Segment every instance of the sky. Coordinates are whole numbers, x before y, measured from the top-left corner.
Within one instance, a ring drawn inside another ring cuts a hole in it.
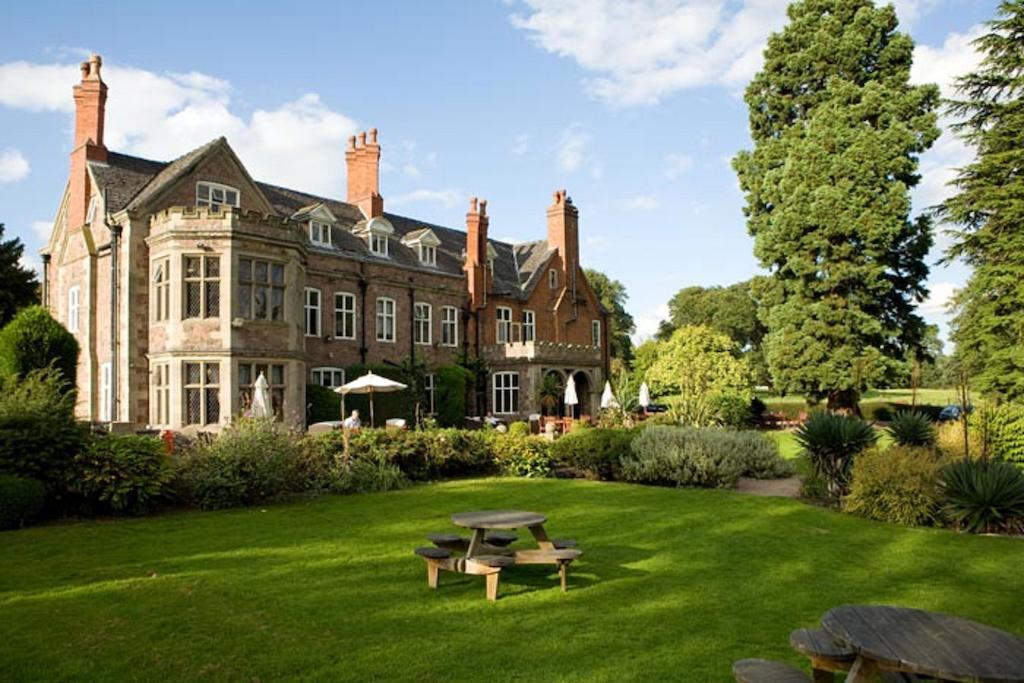
[[[579,209],[582,262],[625,283],[640,340],[652,334],[667,313],[667,300],[684,285],[728,285],[760,273],[742,211],[744,201],[729,159],[750,145],[743,88],[760,67],[767,36],[784,25],[787,0],[449,0],[392,2],[125,2],[3,2],[0,16],[0,222],[28,245],[26,263],[38,268],[38,250],[47,239],[67,175],[77,64],[92,52],[102,54],[108,91],[106,144],[111,150],[166,161],[223,134],[256,179],[334,197],[345,196],[344,148],[349,134],[377,126],[382,147],[381,189],[386,210],[462,229],[470,196],[488,199],[492,237],[515,242],[545,237],[545,211],[554,190],[566,188]],[[978,63],[970,41],[995,14],[997,0],[896,0],[900,24],[916,41],[913,81],[936,83],[951,96],[953,79]],[[921,159],[922,182],[914,192],[915,212],[939,202],[951,192],[946,184],[974,154],[948,132]],[[933,266],[922,314],[946,331],[945,303],[969,273],[963,265]],[[930,262],[936,263],[948,241],[939,229]]]

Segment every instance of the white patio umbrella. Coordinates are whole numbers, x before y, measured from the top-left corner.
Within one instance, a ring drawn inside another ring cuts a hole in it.
[[[262,371],[260,372],[254,384],[251,407],[251,413],[253,417],[262,418],[268,418],[273,416],[273,412],[270,404],[269,389],[269,384]]]
[[[614,396],[610,382],[607,379],[602,393],[600,405],[601,409],[619,408],[620,404]]]
[[[564,398],[564,402],[572,416],[573,407],[579,404],[574,377],[570,375],[566,383]]]
[[[342,394],[344,402],[344,396],[350,394],[369,394],[370,416],[371,428],[374,423],[374,394],[400,391],[406,389],[407,385],[375,374],[368,371],[365,375],[335,389],[336,392]]]
[[[639,391],[638,402],[645,412],[650,403],[650,393],[649,388],[646,382],[643,382],[640,387]]]

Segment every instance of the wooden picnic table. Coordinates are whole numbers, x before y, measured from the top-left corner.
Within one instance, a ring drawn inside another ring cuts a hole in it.
[[[487,530],[508,530],[526,527],[530,530],[540,548],[544,550],[554,550],[554,545],[548,537],[543,525],[548,520],[545,516],[538,513],[514,510],[485,510],[452,514],[451,519],[456,526],[472,529],[473,533],[466,556],[470,558],[488,552],[485,541]]]
[[[827,632],[853,649],[857,657],[846,679],[848,683],[863,683],[875,680],[880,671],[893,671],[927,676],[942,680],[991,683],[1024,683],[1024,638],[962,618],[916,609],[888,606],[848,605],[832,609],[824,615],[821,624]]]

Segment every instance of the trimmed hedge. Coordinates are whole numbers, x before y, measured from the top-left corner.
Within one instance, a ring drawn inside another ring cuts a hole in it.
[[[58,371],[68,386],[74,386],[80,346],[74,336],[57,321],[42,306],[30,306],[20,311],[0,332],[0,375],[18,375],[23,377],[34,371],[45,369],[52,366]]]
[[[437,368],[436,373],[435,405],[438,424],[443,427],[460,427],[464,416],[467,414],[466,407],[467,391],[471,389],[474,376],[472,372],[467,369],[457,365],[447,365]]]
[[[44,508],[46,499],[46,489],[42,482],[27,477],[5,474],[0,474],[0,530],[18,529],[30,523],[41,514]]]
[[[599,428],[574,429],[554,442],[552,452],[555,460],[564,465],[581,470],[593,477],[603,480],[615,480],[620,474],[620,459],[631,455],[631,446],[640,430],[631,430]]]

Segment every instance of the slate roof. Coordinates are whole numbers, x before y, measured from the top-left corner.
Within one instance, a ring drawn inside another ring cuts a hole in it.
[[[385,211],[384,217],[393,225],[395,232],[389,243],[390,258],[379,257],[369,252],[366,242],[351,232],[366,223],[358,206],[334,199],[322,197],[262,182],[255,182],[274,209],[283,217],[289,217],[322,202],[339,220],[332,232],[332,247],[309,246],[314,251],[367,259],[378,259],[411,268],[429,268],[421,264],[415,251],[401,243],[403,237],[430,229],[439,239],[436,270],[453,275],[462,276],[466,241],[465,231],[437,225]],[[113,212],[141,207],[171,182],[190,171],[210,149],[225,139],[218,138],[170,162],[159,162],[113,152],[109,152],[107,163],[92,163],[91,167],[101,191],[107,191],[108,211]],[[535,287],[550,256],[554,253],[544,240],[517,244],[488,240],[495,251],[493,290],[495,295],[525,298]]]

